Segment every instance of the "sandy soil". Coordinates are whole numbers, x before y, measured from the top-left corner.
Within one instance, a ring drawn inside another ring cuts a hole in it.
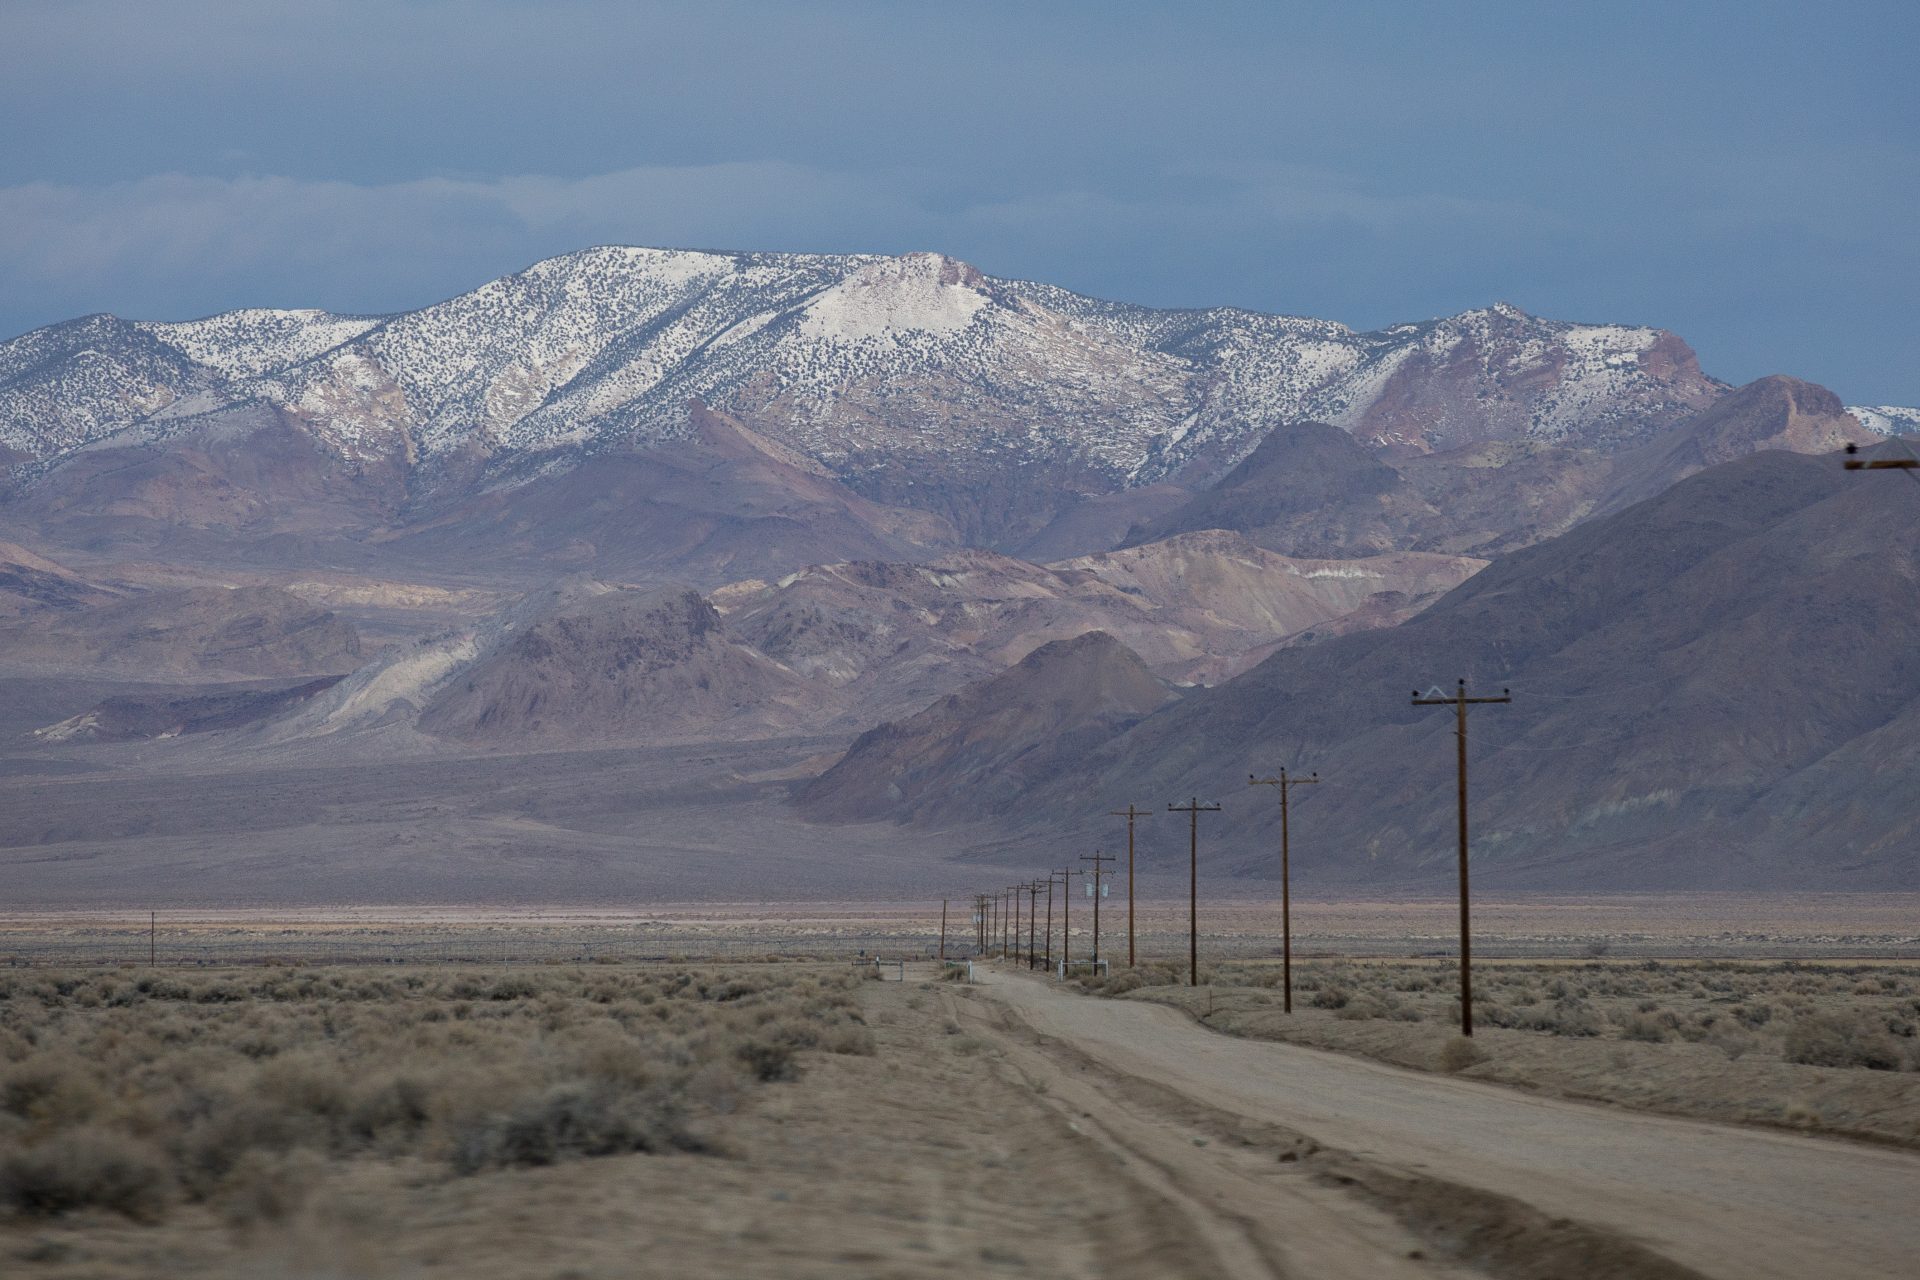
[[[910,967],[908,982],[865,983],[860,996],[879,1045],[874,1057],[808,1054],[800,1081],[766,1087],[723,1131],[726,1156],[640,1155],[454,1178],[420,1164],[360,1159],[324,1175],[301,1213],[284,1225],[234,1225],[193,1209],[146,1227],[104,1214],[0,1227],[0,1271],[31,1277],[500,1277],[795,1277],[1003,1275],[1062,1277],[1562,1277],[1876,1277],[1904,1275],[1920,1245],[1920,1156],[1905,1152],[1605,1110],[1456,1078],[1418,1074],[1318,1051],[1224,1037],[1161,1005],[1092,998],[982,965],[980,986],[925,982],[931,966]]]

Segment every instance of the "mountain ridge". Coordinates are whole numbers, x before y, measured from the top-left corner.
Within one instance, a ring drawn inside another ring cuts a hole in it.
[[[429,307],[374,318],[255,308],[177,324],[88,316],[0,342],[0,443],[26,461],[13,469],[21,487],[79,453],[223,432],[228,414],[270,411],[349,471],[399,473],[413,494],[457,485],[510,483],[612,448],[649,444],[685,434],[684,405],[697,398],[765,437],[823,464],[865,496],[954,518],[968,536],[997,521],[1006,538],[1042,525],[1059,501],[1021,489],[1021,464],[1043,462],[1070,491],[1098,494],[1186,474],[1214,475],[1245,454],[1273,420],[1322,416],[1383,447],[1419,453],[1485,437],[1576,438],[1622,448],[1720,395],[1679,339],[1658,329],[1545,321],[1504,305],[1363,333],[1332,322],[1223,308],[1163,310],[1088,298],[1037,282],[997,279],[940,254],[826,255],[691,252],[602,246],[546,260]]]

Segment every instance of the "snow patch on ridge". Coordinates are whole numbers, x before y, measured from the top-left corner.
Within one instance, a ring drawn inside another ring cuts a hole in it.
[[[816,340],[851,342],[888,338],[907,330],[949,335],[965,329],[990,299],[966,279],[971,270],[935,254],[915,254],[866,266],[815,299],[802,313],[800,334]]]
[[[1846,410],[1867,430],[1883,436],[1920,434],[1920,408],[1889,405],[1871,406],[1847,406]]]

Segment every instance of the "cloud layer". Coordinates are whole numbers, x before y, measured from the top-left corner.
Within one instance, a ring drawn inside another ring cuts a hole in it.
[[[1920,111],[1906,86],[1920,29],[1913,5],[1639,4],[1549,14],[1529,5],[1443,9],[1125,4],[906,6],[839,0],[781,5],[431,0],[400,6],[345,0],[290,7],[184,0],[176,5],[25,2],[11,6],[0,48],[0,111],[15,127],[0,154],[0,330],[9,333],[95,309],[166,319],[251,304],[376,311],[420,305],[551,254],[602,242],[801,251],[945,250],[997,274],[1035,277],[1104,296],[1164,305],[1233,304],[1378,326],[1506,299],[1542,314],[1665,325],[1684,333],[1720,377],[1796,371],[1864,402],[1920,401],[1913,211],[1920,206]]]

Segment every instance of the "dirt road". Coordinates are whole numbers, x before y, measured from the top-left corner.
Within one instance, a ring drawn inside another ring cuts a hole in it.
[[[1219,1251],[1217,1275],[1389,1275],[1386,1258],[1404,1259],[1431,1275],[1437,1261],[1510,1275],[1795,1277],[1888,1277],[1914,1275],[1920,1254],[1920,1155],[1767,1131],[1676,1120],[1526,1095],[1516,1090],[1400,1069],[1294,1046],[1231,1039],[1163,1006],[1077,995],[1021,975],[983,970],[978,994],[953,1005],[992,1024],[1008,1043],[1011,1063],[1041,1092],[1080,1112],[1079,1126],[1204,1221],[1198,1233]]]

